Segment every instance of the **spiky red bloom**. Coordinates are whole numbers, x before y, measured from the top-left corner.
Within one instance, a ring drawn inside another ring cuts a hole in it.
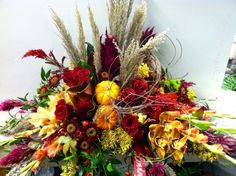
[[[9,166],[15,163],[17,163],[21,161],[25,156],[29,155],[32,151],[31,148],[30,150],[26,144],[22,144],[17,146],[9,152],[6,156],[0,159],[0,166]]]
[[[26,52],[22,58],[29,57],[31,56],[37,58],[43,59],[49,56],[41,49],[36,49],[34,50],[30,50],[27,52]]]
[[[150,38],[154,37],[156,34],[155,32],[154,34],[154,27],[148,27],[147,29],[142,32],[142,37],[141,35],[140,42],[141,46],[146,44]]]
[[[0,102],[0,111],[8,111],[17,107],[22,107],[25,103],[23,101],[19,100],[13,100],[10,99]]]
[[[115,36],[109,36],[107,32],[107,30],[105,36],[105,40],[104,44],[101,40],[101,59],[102,71],[106,71],[105,72],[111,73],[111,75],[115,76],[119,74],[119,70],[120,64],[118,56],[119,54],[117,48],[115,44],[116,40]],[[102,40],[102,37],[101,38]]]

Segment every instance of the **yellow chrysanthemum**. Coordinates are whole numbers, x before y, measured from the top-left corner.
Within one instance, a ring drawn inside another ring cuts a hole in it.
[[[143,78],[145,78],[149,76],[150,69],[149,68],[147,64],[143,63],[138,67],[138,71],[137,76]]]
[[[188,94],[187,92],[188,97],[190,100],[194,100],[196,97],[195,91],[193,89],[189,89],[188,87]]]

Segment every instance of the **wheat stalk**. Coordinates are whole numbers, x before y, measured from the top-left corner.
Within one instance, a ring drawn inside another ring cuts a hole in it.
[[[80,12],[77,6],[76,8],[76,17],[77,21],[78,37],[78,47],[80,51],[81,59],[83,59],[86,63],[87,61],[86,46],[84,33],[81,17]]]
[[[147,12],[147,9],[145,1],[143,1],[141,5],[135,10],[134,15],[129,28],[126,44],[127,47],[131,41],[131,40],[136,39],[134,40],[139,40],[141,36],[145,21]]]
[[[152,52],[152,50],[154,50],[159,44],[163,43],[164,40],[166,35],[166,31],[164,31],[162,32],[148,40],[148,42],[140,48],[140,52],[143,54]]]
[[[94,64],[96,71],[97,74],[100,71],[101,67],[100,48],[101,49],[100,39],[99,32],[98,28],[95,22],[93,13],[90,6],[88,7],[89,15],[89,19],[91,27],[93,33],[93,37],[94,51]]]
[[[107,5],[109,24],[109,29],[110,34],[116,36],[119,48],[123,48],[125,39],[125,35],[128,22],[128,19],[132,9],[133,0],[109,0],[107,1]]]
[[[62,38],[63,45],[67,53],[73,64],[73,65],[77,65],[78,61],[79,61],[80,57],[79,53],[77,49],[74,45],[72,41],[72,40],[71,36],[69,32],[66,28],[63,22],[60,18],[53,9],[52,11],[52,17],[56,27],[60,35],[61,40]]]

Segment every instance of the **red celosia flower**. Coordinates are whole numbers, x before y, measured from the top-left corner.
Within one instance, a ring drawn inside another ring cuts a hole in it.
[[[26,53],[24,55],[22,58],[23,58],[27,57],[32,56],[36,58],[44,59],[44,58],[48,57],[46,53],[41,49],[37,49],[33,50],[30,50]]]
[[[66,104],[65,100],[63,99],[59,100],[57,103],[55,113],[54,111],[57,120],[61,120],[68,117],[72,114],[73,110],[73,107],[70,105]]]
[[[130,136],[135,137],[135,136],[139,131],[139,124],[137,116],[131,115],[126,115],[122,120],[121,125],[122,127]]]
[[[82,68],[78,66],[79,67],[76,67],[72,70],[66,69],[64,70],[63,79],[66,84],[71,87],[78,86],[78,85],[80,86],[84,86],[84,85],[89,83],[91,81],[90,74],[90,70],[83,68]]]
[[[49,87],[57,87],[59,85],[61,77],[61,76],[57,74],[52,76],[51,76],[48,81]]]
[[[22,107],[25,103],[23,101],[19,100],[13,100],[10,99],[0,102],[0,111],[8,111],[17,107]]]
[[[25,156],[29,155],[32,151],[31,148],[30,150],[26,144],[22,144],[17,146],[9,152],[6,156],[0,159],[0,166],[9,166],[15,163],[17,163],[21,161]]]
[[[91,99],[79,99],[76,104],[76,110],[79,115],[80,115],[80,118],[84,120],[84,119],[87,115],[88,112],[94,108],[92,107],[94,107]]]
[[[148,40],[156,35],[157,34],[153,33],[154,31],[154,27],[148,27],[147,29],[142,32],[142,35],[140,41],[141,46],[145,45],[148,41]]]
[[[101,40],[101,57],[102,71],[109,72],[107,73],[112,73],[113,76],[115,76],[119,74],[119,70],[120,64],[118,56],[119,55],[115,42],[116,42],[116,38],[113,36],[109,36],[106,30],[105,38],[105,42],[103,44]]]
[[[140,79],[139,78],[132,80],[132,87],[136,92],[138,94],[144,94],[148,89],[148,84],[144,79]]]

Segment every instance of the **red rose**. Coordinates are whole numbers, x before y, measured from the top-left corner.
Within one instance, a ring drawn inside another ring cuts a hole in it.
[[[121,125],[124,130],[131,136],[134,137],[136,135],[139,130],[139,125],[138,118],[136,116],[130,115],[126,115],[122,120],[122,121]]]
[[[159,118],[159,116],[162,111],[161,107],[162,103],[158,100],[156,96],[147,96],[143,103],[147,105],[147,104],[151,104],[144,109],[145,114],[146,114],[151,118],[158,120]]]
[[[147,144],[145,144],[142,140],[141,142],[139,141],[140,142],[135,141],[133,147],[136,153],[136,155],[140,155],[141,154],[145,156],[152,157],[153,157],[153,155]]]
[[[63,99],[61,100],[60,100],[57,102],[56,109],[54,113],[56,117],[57,120],[61,120],[69,116],[70,116],[73,111],[73,107],[70,105],[66,104],[65,100]]]
[[[135,90],[137,94],[144,94],[148,89],[148,84],[145,80],[141,79],[134,79],[132,82],[132,86],[134,90]]]
[[[80,84],[78,85],[82,86],[89,83],[91,81],[90,74],[90,70],[84,68],[76,67],[75,67],[73,71],[73,78],[77,84]]]
[[[80,99],[76,104],[76,109],[78,114],[82,116],[87,116],[87,112],[91,110],[93,108],[93,104],[91,99]]]
[[[122,99],[129,104],[132,104],[132,100],[133,102],[136,96],[135,95],[135,93],[136,93],[134,89],[132,88],[126,88],[122,90],[121,95]]]
[[[76,67],[72,70],[66,69],[64,70],[63,79],[66,84],[71,87],[78,86],[78,85],[80,86],[84,86],[84,85],[89,83],[91,81],[90,74],[90,70],[83,68],[82,68],[78,66],[79,67]]]

